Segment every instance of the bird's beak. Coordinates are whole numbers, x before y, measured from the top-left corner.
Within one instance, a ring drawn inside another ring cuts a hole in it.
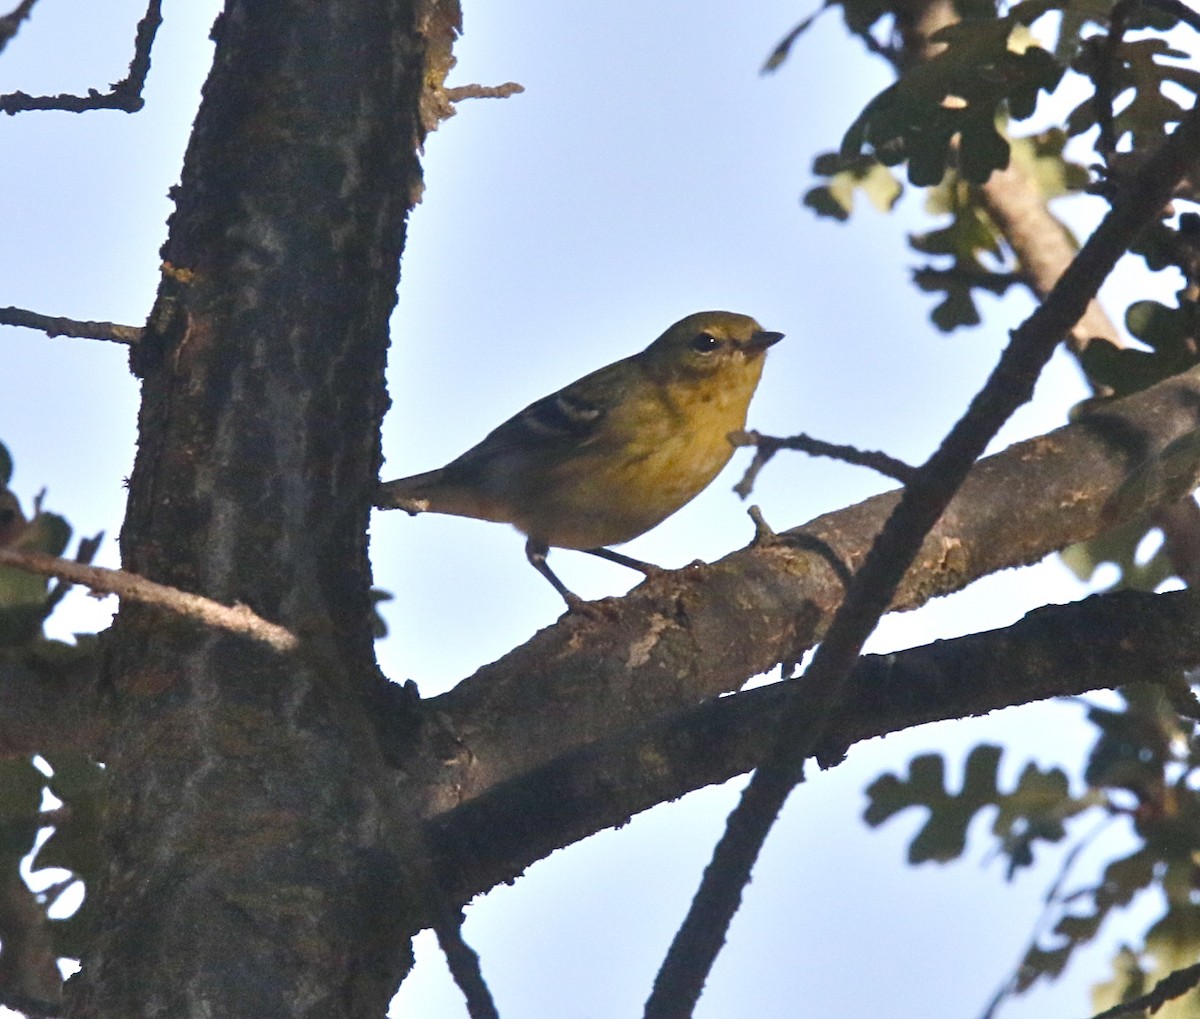
[[[759,331],[753,334],[745,346],[746,352],[751,355],[760,353],[784,338],[784,334],[779,332]]]

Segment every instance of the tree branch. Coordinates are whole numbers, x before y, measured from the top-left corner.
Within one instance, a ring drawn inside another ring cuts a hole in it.
[[[478,84],[471,84],[444,88],[444,94],[446,99],[453,103],[472,98],[507,98],[524,92],[524,87],[518,83],[512,81],[496,86],[485,86]]]
[[[1007,707],[1145,681],[1172,689],[1180,684],[1182,669],[1200,665],[1200,592],[1182,591],[1159,595],[1124,591],[1037,609],[1009,627],[930,644],[894,654],[863,656],[854,669],[846,695],[829,727],[826,756],[833,759],[855,743],[930,722],[979,715]],[[537,860],[605,828],[625,824],[633,814],[751,770],[788,704],[806,711],[812,695],[803,683],[781,682],[708,702],[653,722],[630,735],[623,734],[589,745],[498,785],[468,803],[429,819],[426,836],[448,896],[460,902],[516,877]]]
[[[660,970],[644,1013],[648,1017],[680,1015],[695,1006],[763,844],[791,789],[803,778],[803,763],[817,747],[862,645],[891,601],[924,540],[990,440],[1013,411],[1030,398],[1035,381],[1059,342],[1077,322],[1120,256],[1150,221],[1158,217],[1175,186],[1190,167],[1200,135],[1199,109],[1184,119],[1120,197],[1043,303],[1017,330],[986,384],[940,447],[909,485],[850,586],[805,676],[815,698],[802,715],[793,704],[784,715],[774,747],[761,763],[732,814],[689,911]]]
[[[0,308],[0,325],[22,327],[43,331],[50,337],[65,336],[110,341],[130,345],[137,343],[143,331],[137,327],[102,321],[77,320],[63,317],[49,316],[20,308],[10,306]]]
[[[478,954],[464,940],[461,929],[462,916],[460,911],[458,916],[435,924],[435,931],[455,983],[464,994],[470,1019],[499,1019],[499,1014],[482,974]]]
[[[1172,972],[1158,982],[1150,992],[1126,1002],[1122,1002],[1096,1015],[1092,1019],[1116,1019],[1127,1016],[1153,1014],[1169,1001],[1183,996],[1200,985],[1200,963]]]
[[[906,482],[915,472],[915,468],[887,454],[878,451],[860,450],[853,446],[831,443],[802,434],[784,438],[764,435],[754,430],[732,432],[728,438],[735,447],[751,446],[755,448],[754,459],[733,491],[743,498],[748,497],[760,472],[779,450],[785,449],[801,451],[809,455],[832,458],[857,466],[867,467],[902,483]]]
[[[30,14],[37,0],[22,0],[9,14],[0,17],[0,53],[17,33],[21,24]]]
[[[257,615],[245,605],[227,606],[207,598],[154,582],[133,573],[88,565],[38,552],[0,548],[0,566],[9,566],[44,576],[61,578],[104,594],[116,594],[121,598],[159,607],[209,626],[241,634],[262,642],[280,652],[291,652],[299,646],[299,640],[292,632]]]
[[[111,86],[110,92],[103,95],[91,88],[87,97],[64,94],[34,97],[20,91],[0,96],[0,112],[10,114],[34,110],[57,110],[76,113],[104,109],[113,109],[131,113],[139,111],[143,106],[142,90],[150,67],[150,55],[155,35],[161,23],[161,0],[149,0],[146,12],[138,24],[135,35],[134,54],[126,77]]]

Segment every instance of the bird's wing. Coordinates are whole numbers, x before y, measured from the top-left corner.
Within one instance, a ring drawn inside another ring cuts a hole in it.
[[[610,409],[620,398],[623,380],[627,379],[624,361],[600,369],[556,392],[533,403],[499,426],[474,447],[462,455],[456,463],[464,467],[474,467],[484,460],[512,455],[528,454],[531,459],[538,459],[538,454],[566,448],[580,448],[596,442],[603,434],[605,421]]]

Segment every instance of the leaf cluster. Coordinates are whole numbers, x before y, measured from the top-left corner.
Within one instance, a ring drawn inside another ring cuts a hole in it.
[[[42,511],[38,504],[31,519],[26,521],[14,494],[7,487],[13,471],[13,461],[6,447],[0,442],[0,531],[0,546],[44,552],[53,555],[62,555],[71,537],[71,527],[62,516]],[[23,644],[41,634],[43,623],[51,608],[49,583],[45,578],[14,568],[0,567],[0,648]]]
[[[11,958],[10,947],[24,942],[30,920],[28,913],[16,914],[12,902],[31,898],[41,928],[49,934],[55,957],[78,958],[83,952],[93,920],[89,903],[68,913],[62,899],[79,880],[88,886],[101,874],[100,844],[103,768],[83,755],[61,752],[33,758],[23,756],[0,760],[0,887],[6,890],[0,897],[0,969],[7,971],[24,964]],[[16,683],[31,670],[53,672],[61,665],[95,653],[95,640],[80,636],[76,647],[44,639],[42,626],[57,600],[45,578],[13,568],[0,568],[0,670]],[[64,518],[36,507],[32,517],[26,520],[13,493],[7,487],[13,472],[12,456],[0,443],[0,530],[6,546],[61,555],[70,541],[71,527]],[[45,892],[31,893],[22,878],[22,861],[27,862],[39,886],[49,884]]]
[[[960,790],[947,789],[945,760],[938,754],[923,754],[910,761],[907,776],[884,774],[869,787],[865,820],[873,827],[915,806],[928,814],[908,848],[909,863],[948,862],[964,854],[969,826],[978,814],[994,811],[990,831],[995,855],[1005,858],[1007,879],[1034,863],[1039,843],[1058,844],[1077,830],[1068,823],[1087,812],[1100,813],[1110,821],[1125,820],[1138,843],[1137,849],[1107,863],[1097,883],[1068,889],[1069,870],[1089,839],[1077,838],[1060,875],[1046,898],[1049,923],[1032,941],[1008,985],[1011,993],[1025,992],[1040,979],[1060,976],[1075,951],[1095,938],[1109,915],[1146,891],[1157,891],[1165,906],[1137,950],[1126,949],[1116,961],[1116,977],[1098,993],[1097,1008],[1143,993],[1155,980],[1200,955],[1200,789],[1196,788],[1200,767],[1200,740],[1172,707],[1159,687],[1133,685],[1119,690],[1120,708],[1089,707],[1086,719],[1098,730],[1083,773],[1084,790],[1072,792],[1065,772],[1027,762],[1013,788],[1004,790],[997,778],[1002,751],[993,745],[979,745],[968,754]]]
[[[1109,186],[1139,161],[1131,154],[1148,151],[1177,122],[1200,89],[1200,72],[1176,62],[1188,56],[1158,36],[1127,40],[1123,32],[1135,28],[1165,32],[1190,16],[1168,0],[1149,0],[1121,13],[1118,32],[1109,25],[1113,4],[1059,0],[1026,0],[999,17],[989,3],[958,4],[962,20],[935,33],[930,40],[937,52],[923,62],[905,59],[899,9],[870,0],[843,0],[838,6],[850,31],[897,67],[898,80],[869,101],[844,136],[839,151],[817,155],[812,170],[821,181],[805,193],[803,203],[819,215],[846,221],[859,193],[881,211],[891,211],[904,191],[893,169],[904,163],[910,184],[932,189],[926,211],[949,222],[909,238],[914,250],[933,259],[913,272],[919,288],[942,296],[931,313],[935,325],[944,332],[981,322],[976,297],[981,292],[1002,295],[1013,283],[1025,279],[1024,266],[988,213],[980,187],[995,171],[1018,164],[1049,199]],[[1043,95],[1055,93],[1064,77],[1091,82],[1091,92],[1065,117],[1062,128],[1018,138],[1011,137],[1008,123],[1031,116]],[[1088,168],[1065,157],[1066,144],[1099,126],[1098,159],[1106,180],[1094,185]],[[1178,263],[1178,244],[1159,230],[1138,246],[1153,269]],[[1030,26],[1051,11],[1061,16],[1057,45],[1048,50],[1036,41]],[[798,25],[773,51],[764,69],[778,68],[813,18]],[[882,42],[880,26],[891,23],[894,38]]]

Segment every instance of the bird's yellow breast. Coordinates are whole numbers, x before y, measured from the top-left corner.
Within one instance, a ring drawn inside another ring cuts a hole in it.
[[[593,548],[624,543],[652,528],[694,498],[717,476],[733,455],[728,433],[744,428],[748,406],[762,368],[761,358],[714,376],[670,381],[656,388],[654,398],[614,408],[596,439],[556,469],[537,472],[512,506],[513,523],[523,532],[548,545],[571,548]]]

